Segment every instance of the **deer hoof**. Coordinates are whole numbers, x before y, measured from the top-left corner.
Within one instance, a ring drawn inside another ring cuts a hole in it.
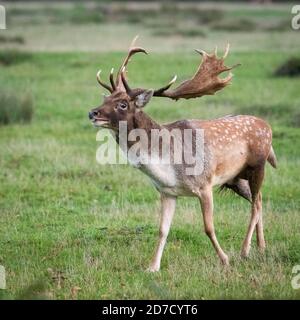
[[[229,266],[229,259],[227,255],[223,255],[225,256],[220,257],[222,265],[225,266]]]
[[[264,242],[263,244],[259,244],[258,247],[258,251],[260,254],[264,254],[266,246]]]
[[[249,251],[251,250],[247,250],[243,249],[241,252],[241,258],[246,259],[247,259],[249,255]]]
[[[160,268],[159,266],[151,266],[147,268],[146,271],[146,272],[151,273],[157,272],[161,269]]]

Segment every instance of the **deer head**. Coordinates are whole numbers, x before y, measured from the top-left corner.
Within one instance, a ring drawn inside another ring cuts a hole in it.
[[[102,105],[89,111],[89,117],[95,126],[105,127],[117,130],[120,121],[126,121],[130,124],[133,120],[135,116],[150,100],[153,96],[170,98],[176,100],[182,98],[186,99],[200,97],[204,95],[211,95],[227,86],[230,82],[232,78],[231,72],[226,78],[222,79],[218,77],[219,74],[230,70],[236,66],[228,67],[224,65],[224,60],[228,54],[229,50],[229,43],[227,46],[223,58],[217,58],[217,49],[213,54],[209,54],[202,50],[195,50],[203,56],[202,62],[192,79],[184,81],[176,89],[169,89],[176,80],[177,76],[174,76],[172,80],[165,86],[157,90],[136,88],[131,90],[126,78],[126,68],[131,57],[135,54],[141,52],[147,54],[146,50],[140,47],[135,46],[136,36],[130,47],[127,55],[117,73],[116,81],[115,82],[112,68],[110,75],[110,85],[103,82],[100,76],[102,71],[100,69],[97,74],[97,79],[100,85],[109,91],[110,95],[105,97]]]
[[[132,122],[136,112],[146,105],[150,100],[153,95],[154,91],[145,89],[138,89],[130,91],[127,83],[125,74],[127,65],[131,57],[135,54],[141,52],[147,54],[145,49],[134,46],[137,36],[133,41],[130,47],[127,55],[118,71],[116,80],[114,80],[113,68],[111,71],[109,79],[110,79],[110,85],[103,82],[100,76],[101,74],[101,70],[98,71],[97,76],[97,80],[99,84],[110,92],[110,95],[104,97],[103,105],[93,109],[89,113],[89,117],[95,126],[99,127],[109,128],[117,130],[119,122],[122,121]]]

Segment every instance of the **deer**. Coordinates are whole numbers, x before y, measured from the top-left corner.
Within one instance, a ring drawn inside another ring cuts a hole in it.
[[[158,241],[154,255],[147,271],[156,272],[160,270],[162,256],[171,225],[175,210],[177,198],[183,196],[197,197],[199,199],[203,218],[204,229],[223,266],[229,266],[229,256],[224,252],[217,239],[213,219],[213,187],[218,186],[222,189],[227,189],[247,200],[251,205],[251,213],[248,228],[242,245],[241,256],[246,259],[249,255],[253,233],[256,231],[257,247],[263,253],[266,245],[264,237],[262,211],[262,196],[261,189],[264,178],[266,161],[276,169],[277,162],[272,143],[272,131],[270,125],[263,120],[251,115],[231,115],[216,119],[208,120],[181,120],[171,123],[159,124],[142,110],[153,97],[167,98],[172,100],[198,98],[207,95],[213,95],[230,84],[233,74],[229,71],[240,64],[229,67],[225,65],[224,61],[230,51],[228,42],[223,57],[219,58],[217,54],[217,47],[213,53],[208,53],[203,50],[195,50],[201,55],[202,59],[196,72],[192,78],[184,81],[175,88],[171,88],[176,81],[176,76],[166,85],[158,89],[131,88],[128,83],[127,72],[127,67],[132,56],[138,53],[148,54],[145,49],[135,45],[136,37],[131,44],[127,54],[115,78],[113,68],[109,75],[110,84],[105,83],[101,77],[101,69],[97,74],[97,80],[100,85],[109,91],[110,95],[105,96],[102,104],[87,113],[94,127],[109,128],[114,135],[118,144],[120,137],[119,123],[126,120],[128,133],[136,128],[144,130],[151,140],[150,131],[156,129],[162,129],[170,131],[175,128],[180,130],[191,129],[201,129],[204,133],[204,156],[203,169],[199,175],[187,175],[185,169],[186,164],[171,164],[162,166],[158,164],[139,165],[138,169],[147,174],[160,194],[161,209]],[[227,71],[230,73],[224,78],[219,78],[220,74]],[[193,135],[190,143],[195,144]],[[128,145],[133,143],[127,140]]]

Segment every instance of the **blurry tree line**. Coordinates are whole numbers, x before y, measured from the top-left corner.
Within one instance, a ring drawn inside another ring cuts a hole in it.
[[[234,2],[239,2],[258,3],[293,3],[296,1],[288,0],[226,0],[205,0],[205,2],[229,2],[227,3]],[[164,2],[168,3],[173,2],[185,2],[184,0],[135,0],[135,2]],[[5,0],[5,2],[32,2],[34,1],[39,2],[46,1],[44,2],[49,2],[49,0]],[[93,0],[96,2],[101,2],[105,3],[114,2],[130,2],[130,0]],[[60,0],[60,2],[83,2],[83,0]],[[203,2],[203,0],[187,0],[186,2]]]

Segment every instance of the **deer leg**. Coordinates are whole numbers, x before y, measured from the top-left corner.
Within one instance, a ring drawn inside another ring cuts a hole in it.
[[[259,198],[257,202],[257,209],[259,213],[259,218],[256,227],[257,245],[260,251],[263,252],[265,248],[265,242],[263,229],[262,210],[262,195],[260,191],[259,193]]]
[[[214,228],[213,217],[213,197],[212,190],[210,187],[209,189],[205,190],[200,193],[200,200],[203,217],[204,222],[204,226],[205,232],[209,238],[213,245],[223,265],[228,265],[229,261],[228,257],[224,252],[220,246],[216,237]]]
[[[235,192],[237,194],[246,199],[251,203],[252,201],[252,196],[248,181],[248,180],[238,178],[233,184],[229,184],[223,185],[228,188],[229,188]],[[256,210],[258,210],[259,214],[259,218],[256,227],[257,245],[261,252],[263,252],[265,248],[265,243],[263,230],[262,211],[262,196],[260,191],[259,193],[259,198],[257,201],[257,206]]]
[[[251,216],[250,221],[245,239],[243,243],[241,254],[242,257],[248,257],[251,246],[251,242],[253,233],[255,228],[259,222],[262,212],[260,209],[261,205],[260,206],[261,201],[260,190],[264,176],[264,166],[261,166],[254,169],[251,173],[249,179],[249,183],[252,195]],[[261,235],[262,229],[261,230],[262,225],[260,223],[256,230],[259,230],[259,234],[258,239]]]
[[[161,259],[166,242],[175,210],[176,204],[176,197],[168,196],[164,194],[161,194],[161,216],[160,221],[159,238],[156,250],[153,258],[149,268],[146,270],[150,272],[154,272],[159,271],[160,267]]]

